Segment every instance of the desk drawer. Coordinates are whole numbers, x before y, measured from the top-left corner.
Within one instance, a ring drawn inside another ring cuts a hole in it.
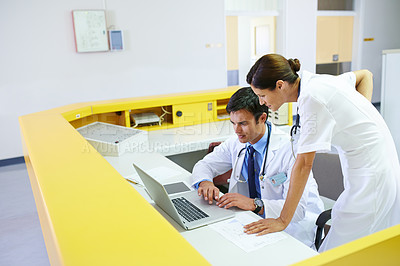
[[[192,125],[202,123],[208,123],[214,121],[216,114],[215,109],[216,111],[215,105],[216,105],[215,101],[204,102],[187,104],[177,105],[173,105],[172,109],[173,119],[173,123],[180,126],[187,125]]]

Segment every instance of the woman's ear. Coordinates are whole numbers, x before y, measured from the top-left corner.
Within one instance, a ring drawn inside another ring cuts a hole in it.
[[[277,80],[276,84],[276,88],[279,89],[281,89],[284,83],[284,81],[282,80]]]

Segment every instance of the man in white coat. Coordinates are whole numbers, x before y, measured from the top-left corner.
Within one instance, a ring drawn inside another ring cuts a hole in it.
[[[215,148],[213,152],[208,154],[194,166],[192,174],[192,185],[198,189],[199,195],[212,204],[214,199],[219,207],[229,208],[235,206],[241,209],[252,211],[266,218],[275,218],[279,216],[284,204],[288,191],[291,172],[295,160],[290,142],[288,138],[275,139],[272,133],[272,125],[267,121],[268,107],[260,105],[258,98],[249,87],[239,89],[231,98],[226,108],[237,136],[233,136]],[[293,219],[285,231],[308,246],[313,248],[316,227],[315,222],[318,216],[323,210],[323,204],[319,196],[317,184],[311,173]],[[219,189],[213,184],[213,178],[226,172],[233,168],[230,179],[228,192],[219,198]],[[253,157],[255,171],[249,170],[248,163],[252,164],[248,159],[251,148],[255,150]]]

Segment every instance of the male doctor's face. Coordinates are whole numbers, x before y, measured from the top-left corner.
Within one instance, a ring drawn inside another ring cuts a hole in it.
[[[237,135],[240,142],[243,143],[251,142],[249,143],[254,144],[261,139],[265,132],[265,125],[266,115],[265,113],[260,116],[257,124],[254,115],[250,112],[246,110],[242,109],[235,112],[230,112],[230,120]]]

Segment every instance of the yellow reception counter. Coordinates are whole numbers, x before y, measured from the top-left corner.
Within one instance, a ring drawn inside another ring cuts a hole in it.
[[[136,112],[150,111],[160,115],[165,109],[168,113],[162,125],[149,127],[147,130],[172,128],[221,121],[225,120],[224,109],[230,96],[236,91],[238,86],[219,90],[197,92],[184,94],[166,95],[74,104],[19,117],[25,159],[47,249],[51,265],[208,265],[210,260],[201,255],[164,217],[125,180],[123,176],[78,133],[76,128],[97,121],[106,122],[131,127],[130,115]],[[399,263],[400,257],[397,250],[400,245],[400,225],[308,259],[298,265],[350,265],[359,264],[366,265],[379,263],[385,265]],[[176,116],[177,111],[182,111],[184,120]],[[292,250],[281,250],[289,255]],[[305,258],[313,256],[311,251]]]

